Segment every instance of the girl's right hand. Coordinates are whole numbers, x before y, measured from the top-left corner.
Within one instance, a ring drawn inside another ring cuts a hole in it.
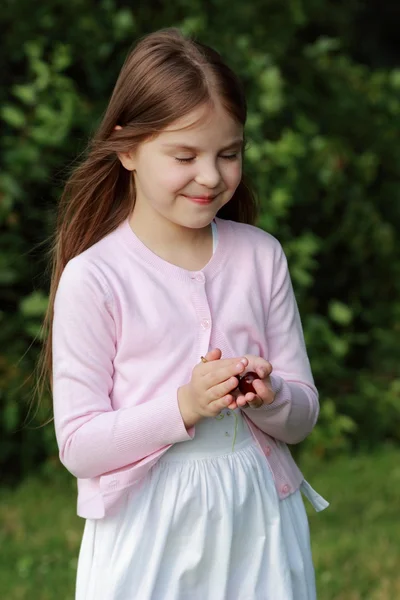
[[[191,382],[178,389],[178,404],[186,429],[191,427],[204,417],[214,417],[234,402],[236,398],[231,393],[238,385],[238,377],[247,367],[248,361],[245,357],[237,358],[221,359],[222,352],[218,349],[213,349],[205,355],[206,363],[201,362],[193,368]]]

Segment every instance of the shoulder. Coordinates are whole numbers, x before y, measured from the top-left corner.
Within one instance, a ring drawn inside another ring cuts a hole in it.
[[[60,285],[66,286],[66,285],[74,287],[82,285],[86,287],[91,286],[93,282],[98,281],[101,287],[104,284],[100,269],[98,267],[97,261],[83,253],[68,261],[68,262],[64,268],[60,280]]]
[[[78,255],[69,260],[62,272],[57,291],[57,295],[72,298],[77,296],[91,298],[96,297],[105,299],[107,301],[112,301],[112,293],[107,273],[112,265],[117,266],[120,253],[118,249],[117,238],[116,233],[118,228],[106,236]]]
[[[62,272],[57,288],[54,301],[54,307],[55,315],[59,310],[64,314],[68,314],[71,312],[78,313],[84,311],[92,313],[100,308],[108,312],[112,310],[114,303],[113,295],[106,281],[97,267],[96,264],[81,255],[79,255],[68,262]]]
[[[266,231],[256,226],[248,224],[235,222],[236,221],[225,221],[221,219],[217,219],[217,224],[224,229],[228,230],[235,241],[235,244],[239,245],[242,249],[247,248],[256,254],[262,254],[265,258],[266,256],[275,257],[280,257],[284,254],[282,246],[278,239]]]

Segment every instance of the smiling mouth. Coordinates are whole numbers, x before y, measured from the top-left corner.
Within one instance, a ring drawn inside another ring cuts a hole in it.
[[[199,204],[210,204],[218,196],[216,195],[211,196],[203,195],[197,195],[199,196],[189,195],[186,194],[183,196],[190,200]]]

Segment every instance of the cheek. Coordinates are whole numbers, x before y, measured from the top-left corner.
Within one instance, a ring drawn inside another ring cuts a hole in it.
[[[230,189],[235,188],[239,185],[242,175],[242,167],[241,163],[233,163],[226,166],[224,170],[224,179],[225,183]]]
[[[173,165],[168,165],[168,167],[159,172],[158,180],[163,187],[171,191],[178,191],[184,187],[193,179],[193,175],[189,166]]]

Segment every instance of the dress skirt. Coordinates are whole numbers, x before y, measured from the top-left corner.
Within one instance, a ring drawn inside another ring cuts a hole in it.
[[[223,411],[216,419],[205,419],[196,426],[196,434],[193,440],[173,445],[138,485],[129,488],[117,513],[98,520],[86,520],[78,564],[76,600],[314,600],[316,596],[308,523],[301,491],[308,497],[318,511],[328,505],[304,480],[300,490],[283,500],[279,499],[269,465],[254,439],[239,409]]]

